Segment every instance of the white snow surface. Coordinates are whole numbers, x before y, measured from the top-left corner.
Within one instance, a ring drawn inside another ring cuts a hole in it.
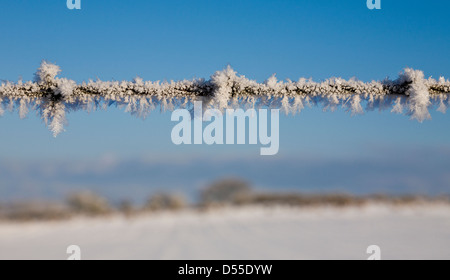
[[[267,208],[259,207],[222,209],[201,213],[193,211],[187,211],[179,213],[164,213],[127,218],[121,216],[93,219],[83,218],[61,222],[0,223],[0,259],[67,259],[66,248],[71,245],[81,246],[81,259],[358,259],[363,260],[369,257],[365,250],[371,245],[378,245],[381,249],[381,259],[450,259],[450,205],[389,206],[372,204],[361,208],[356,207],[338,208],[327,207],[309,208]]]

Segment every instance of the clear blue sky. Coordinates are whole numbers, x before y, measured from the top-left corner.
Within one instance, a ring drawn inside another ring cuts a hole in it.
[[[138,75],[147,80],[164,80],[205,77],[229,64],[240,73],[261,82],[275,72],[280,79],[310,77],[319,80],[334,76],[349,78],[355,76],[363,80],[379,80],[389,76],[394,77],[406,66],[423,70],[428,77],[450,76],[450,23],[448,16],[450,5],[449,1],[399,0],[382,0],[382,11],[367,10],[366,0],[338,1],[313,0],[309,1],[264,0],[250,1],[156,1],[82,0],[82,11],[71,11],[66,8],[65,0],[17,0],[2,2],[0,12],[0,80],[30,79],[43,58],[62,66],[62,76],[81,81],[92,78],[129,80]],[[111,109],[107,112],[84,113],[80,112],[68,114],[69,125],[66,131],[55,140],[32,111],[27,120],[19,120],[17,114],[6,114],[0,118],[1,136],[0,153],[3,159],[95,158],[107,154],[113,154],[123,159],[142,156],[159,157],[169,154],[185,156],[197,153],[209,156],[259,153],[259,147],[176,147],[170,141],[170,114],[160,114],[157,110],[145,121],[136,119],[120,110]],[[450,137],[448,116],[432,112],[433,120],[420,124],[402,116],[374,112],[352,118],[346,112],[323,113],[317,108],[307,110],[295,117],[281,117],[280,156],[293,155],[326,156],[330,157],[357,156],[369,152],[374,145],[378,147],[448,147]]]

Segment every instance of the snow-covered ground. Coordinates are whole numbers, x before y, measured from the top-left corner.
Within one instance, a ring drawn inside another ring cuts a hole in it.
[[[379,245],[382,259],[450,259],[450,205],[406,206],[398,207],[378,205],[373,205],[362,208],[329,208],[325,207],[305,209],[293,208],[264,208],[260,207],[216,210],[202,213],[191,211],[179,213],[165,213],[141,216],[132,218],[116,217],[93,219],[78,219],[62,222],[0,223],[0,259],[67,259],[66,248],[73,244],[80,246],[82,259],[367,259],[366,249],[370,245]]]

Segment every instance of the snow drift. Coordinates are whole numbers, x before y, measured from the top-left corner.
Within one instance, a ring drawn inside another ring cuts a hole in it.
[[[154,82],[137,78],[132,81],[91,81],[78,84],[72,80],[57,77],[61,71],[59,67],[44,60],[36,73],[33,82],[3,82],[0,86],[0,116],[5,110],[18,111],[21,118],[25,118],[30,110],[36,110],[55,137],[64,130],[66,112],[81,110],[92,111],[98,109],[105,109],[110,106],[117,106],[125,108],[126,112],[145,118],[156,106],[166,110],[173,110],[177,108],[191,108],[194,101],[201,101],[208,106],[222,110],[229,107],[262,107],[279,108],[287,114],[300,112],[305,106],[321,106],[325,110],[333,111],[339,107],[345,108],[353,115],[376,109],[383,110],[390,109],[395,113],[403,113],[420,122],[431,118],[429,110],[434,105],[440,112],[445,113],[449,105],[450,81],[442,77],[438,80],[425,78],[422,71],[406,68],[396,80],[374,81],[367,83],[355,79],[347,80],[332,78],[319,83],[302,78],[297,81],[278,81],[274,75],[262,84],[237,74],[230,66],[221,71],[218,71],[211,76],[210,80],[200,79],[188,81]]]
[[[80,246],[82,260],[97,259],[173,259],[182,260],[227,259],[231,260],[280,259],[346,259],[363,260],[368,258],[367,247],[374,244],[381,247],[381,259],[450,259],[450,210],[448,206],[432,205],[419,205],[408,207],[377,205],[369,205],[365,207],[348,207],[291,208],[283,207],[269,208],[261,207],[221,209],[207,212],[171,212],[128,218],[119,216],[101,219],[80,219],[63,222],[2,223],[0,227],[0,259],[10,260],[15,259],[67,259],[66,249],[71,243]]]

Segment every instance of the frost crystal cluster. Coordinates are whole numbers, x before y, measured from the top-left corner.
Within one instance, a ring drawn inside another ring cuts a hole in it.
[[[200,79],[188,81],[155,82],[147,81],[137,78],[132,81],[91,81],[78,84],[72,80],[57,77],[61,71],[59,67],[44,60],[36,73],[34,82],[3,82],[0,86],[0,116],[7,110],[18,110],[20,117],[24,119],[30,110],[36,110],[55,137],[64,130],[66,119],[66,112],[81,110],[92,111],[98,109],[105,109],[110,106],[124,107],[127,112],[144,118],[156,107],[166,110],[173,110],[177,108],[192,108],[194,101],[202,101],[204,105],[218,109],[235,108],[240,106],[280,108],[287,114],[300,112],[305,106],[320,106],[326,111],[343,107],[353,115],[376,109],[383,110],[388,109],[395,113],[403,113],[420,122],[431,118],[429,111],[434,105],[440,112],[445,113],[449,105],[450,81],[442,77],[438,80],[425,78],[422,71],[405,69],[396,80],[374,81],[367,83],[353,79],[349,80],[333,78],[320,82],[302,78],[297,81],[278,81],[274,75],[262,84],[237,74],[230,66],[213,74],[209,80]]]

